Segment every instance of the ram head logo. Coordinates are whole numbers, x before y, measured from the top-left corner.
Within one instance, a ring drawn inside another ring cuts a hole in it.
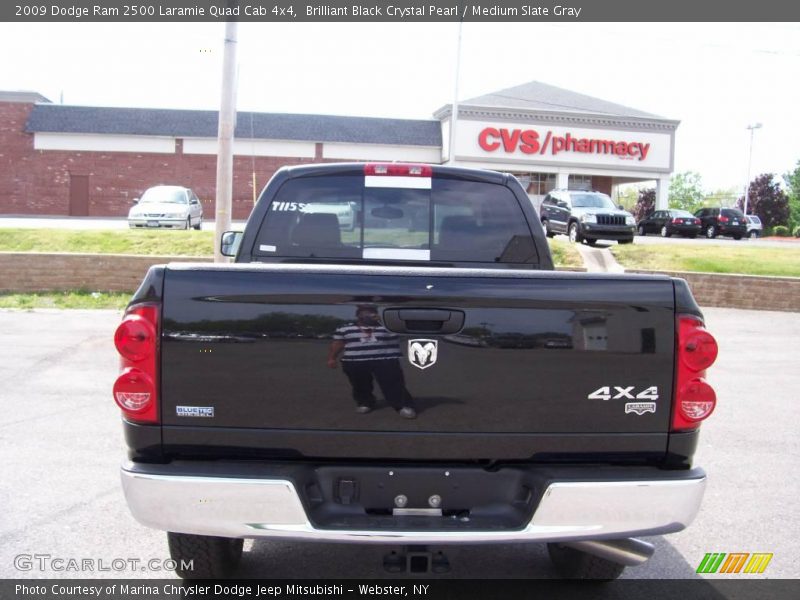
[[[414,339],[408,341],[408,358],[411,364],[416,367],[421,369],[425,369],[436,363],[437,359],[437,354],[438,344],[437,340],[423,339]]]

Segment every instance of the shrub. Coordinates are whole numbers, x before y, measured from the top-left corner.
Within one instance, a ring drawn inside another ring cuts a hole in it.
[[[788,237],[789,235],[789,231],[788,227],[782,225],[778,225],[773,228],[773,233],[775,236],[782,237]]]
[[[796,227],[795,227],[793,232],[793,236],[797,238],[800,238],[800,225]]]

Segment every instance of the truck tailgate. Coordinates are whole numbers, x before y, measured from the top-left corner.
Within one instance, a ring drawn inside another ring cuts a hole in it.
[[[675,300],[672,280],[666,277],[608,276],[553,272],[386,267],[275,265],[169,265],[164,278],[161,362],[161,406],[164,446],[218,445],[290,455],[415,458],[523,458],[548,452],[551,440],[560,453],[599,453],[611,438],[616,452],[665,453],[670,420],[675,334]],[[416,407],[417,419],[405,419],[392,407],[365,361],[359,366],[361,394],[368,374],[375,399],[374,411],[357,414],[353,369],[328,366],[331,343],[352,331],[366,342],[383,340],[384,387],[398,386],[390,399]],[[383,323],[366,328],[356,324],[358,307],[372,307]],[[403,446],[403,433],[414,432],[415,448]]]

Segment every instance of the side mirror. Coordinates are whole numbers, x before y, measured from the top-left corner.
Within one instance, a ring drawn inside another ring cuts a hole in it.
[[[625,210],[624,206],[622,204],[618,204],[617,207],[620,210]]]
[[[140,199],[137,197],[138,198],[134,198],[133,201],[134,204],[138,204]]]
[[[220,251],[223,256],[234,257],[238,254],[239,249],[243,236],[243,232],[235,231],[228,231],[223,233],[221,240],[221,246]]]

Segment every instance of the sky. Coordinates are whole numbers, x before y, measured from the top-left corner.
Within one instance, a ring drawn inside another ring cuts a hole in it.
[[[750,133],[746,126],[759,121],[763,126],[754,133],[751,177],[767,172],[783,175],[800,160],[800,24],[594,23],[466,23],[463,27],[458,99],[466,99],[535,80],[682,121],[676,134],[675,171],[698,171],[708,192],[724,188],[743,189],[747,176]],[[242,110],[425,119],[454,98],[458,27],[455,23],[240,23],[239,27],[237,107]],[[212,109],[219,108],[224,24],[2,23],[0,29],[0,90],[35,90],[53,101],[79,105]]]

